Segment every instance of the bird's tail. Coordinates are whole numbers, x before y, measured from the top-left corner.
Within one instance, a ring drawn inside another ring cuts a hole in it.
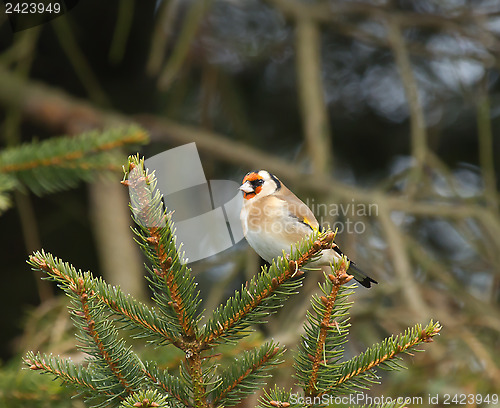
[[[353,276],[355,280],[361,284],[363,286],[367,288],[371,288],[371,283],[378,284],[378,282],[368,276],[363,272],[352,262],[350,262],[349,268],[347,271],[347,273]]]

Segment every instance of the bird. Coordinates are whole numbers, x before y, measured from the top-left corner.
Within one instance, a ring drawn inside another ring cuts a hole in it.
[[[273,174],[265,170],[253,171],[246,174],[239,188],[243,196],[243,203],[240,215],[244,236],[249,244],[261,258],[268,262],[277,257],[283,255],[283,251],[289,255],[292,246],[314,232],[323,230],[310,208],[291,191]],[[308,266],[313,267],[327,266],[345,256],[336,244],[332,248],[323,250],[320,258],[309,263]],[[364,287],[370,288],[372,283],[378,283],[359,269],[353,262],[349,261],[349,274]]]

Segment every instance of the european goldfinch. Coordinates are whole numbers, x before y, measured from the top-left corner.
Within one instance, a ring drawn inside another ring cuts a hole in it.
[[[288,254],[292,246],[313,232],[321,228],[310,208],[290,191],[277,177],[265,170],[250,172],[246,175],[240,187],[244,198],[240,217],[242,224],[244,236],[252,248],[265,260],[270,263],[273,258],[283,255],[283,251]],[[341,258],[343,254],[337,245],[331,249],[323,250],[320,258],[308,264],[308,266],[327,266]],[[371,283],[378,283],[360,271],[351,261],[348,272],[363,286],[369,288]]]

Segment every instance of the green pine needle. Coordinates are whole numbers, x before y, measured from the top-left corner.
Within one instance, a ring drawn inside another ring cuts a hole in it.
[[[167,322],[175,332],[189,338],[195,337],[198,330],[197,324],[201,318],[199,311],[199,293],[196,289],[196,283],[184,261],[176,242],[171,214],[167,213],[163,205],[162,196],[156,186],[157,182],[154,173],[149,173],[144,167],[144,160],[136,156],[130,156],[123,183],[130,188],[131,206],[135,222],[139,226],[134,229],[138,242],[142,250],[151,263],[151,267],[147,268],[152,289],[154,293],[154,299]]]
[[[75,187],[80,180],[90,181],[104,171],[118,171],[123,163],[123,157],[119,148],[130,144],[135,145],[145,143],[148,139],[147,135],[144,130],[136,126],[123,127],[101,131],[95,130],[72,137],[55,137],[40,142],[36,141],[18,146],[5,149],[0,154],[0,174],[5,174],[15,178],[19,185],[23,185],[38,195],[59,191]]]
[[[153,389],[148,389],[136,393],[128,397],[121,403],[121,407],[126,408],[172,408],[168,401],[168,397]]]
[[[340,366],[339,360],[343,357],[343,345],[347,342],[346,338],[349,332],[348,312],[353,302],[347,302],[347,297],[352,294],[356,285],[338,287],[336,292],[331,280],[325,275],[325,283],[319,285],[324,296],[314,295],[312,299],[312,311],[308,311],[306,316],[305,333],[299,346],[299,351],[295,358],[295,377],[299,380],[299,384],[310,394],[314,395],[324,392],[338,376],[338,370]],[[330,295],[335,291],[335,296],[330,299]],[[330,306],[329,301],[333,302]]]
[[[172,406],[178,403],[180,403],[186,406],[190,405],[188,392],[189,386],[182,378],[171,375],[165,370],[160,369],[155,362],[145,362],[145,373],[147,379],[153,387],[166,394]]]
[[[265,383],[265,379],[271,375],[268,372],[270,368],[281,363],[281,358],[285,350],[273,342],[268,342],[261,346],[260,348],[245,352],[234,360],[230,365],[220,376],[216,386],[210,395],[213,406],[233,406],[240,402],[243,397],[253,393]]]
[[[374,369],[378,367],[389,370],[397,370],[403,367],[399,362],[401,358],[401,354],[411,354],[412,352],[419,351],[418,347],[424,343],[432,342],[434,336],[438,335],[441,329],[439,322],[434,322],[431,320],[428,325],[424,328],[419,324],[407,329],[403,334],[386,338],[382,343],[378,343],[369,348],[363,353],[343,363],[339,370],[339,377],[327,390],[328,393],[337,395],[357,390],[369,388],[377,379]]]
[[[28,352],[23,360],[24,364],[32,370],[50,374],[63,381],[63,383],[77,389],[78,395],[83,397],[91,407],[115,407],[124,399],[112,391],[108,378],[101,373],[94,370],[92,365],[85,366],[74,364],[70,359],[66,359],[56,356],[38,353]]]
[[[363,405],[357,405],[357,402],[360,402],[357,395],[353,394],[335,398],[327,395],[319,396],[306,396],[300,392],[282,389],[276,386],[273,389],[264,391],[264,395],[259,400],[258,408],[297,408],[329,406],[334,407],[379,408],[402,408],[407,406],[407,403],[396,399],[392,401]],[[365,395],[359,394],[362,399],[366,399]]]
[[[122,398],[138,390],[143,379],[142,362],[130,348],[126,346],[125,341],[119,337],[118,332],[103,301],[99,297],[92,288],[93,278],[89,272],[83,273],[72,266],[42,252],[39,252],[30,257],[30,263],[36,269],[46,272],[51,279],[55,280],[71,299],[71,305],[70,310],[74,324],[78,329],[77,337],[80,341],[80,347],[88,356],[87,360],[92,367],[95,375],[106,379],[105,384],[100,386],[98,390],[102,389],[114,396]]]
[[[269,390],[264,390],[263,396],[259,398],[258,404],[258,408],[303,408],[304,404],[300,403],[297,397],[299,394],[292,394],[292,390],[287,390],[274,386],[275,387]]]

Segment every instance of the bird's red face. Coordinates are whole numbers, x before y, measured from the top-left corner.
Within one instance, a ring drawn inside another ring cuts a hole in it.
[[[241,192],[242,191],[244,199],[250,199],[254,197],[262,191],[262,185],[264,184],[264,180],[262,176],[257,172],[249,172],[244,178],[240,187]]]

